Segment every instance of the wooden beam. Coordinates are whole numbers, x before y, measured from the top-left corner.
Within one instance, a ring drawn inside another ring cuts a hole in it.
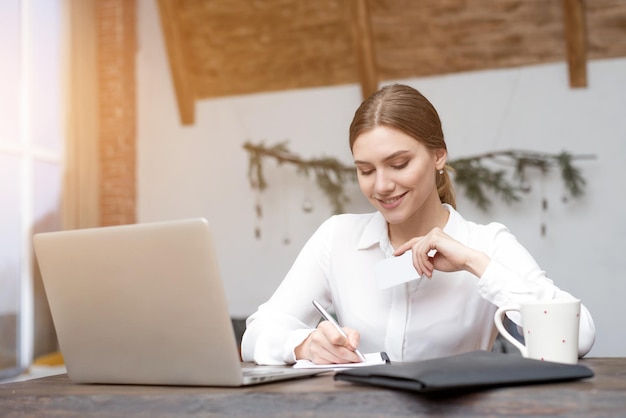
[[[176,14],[176,6],[177,0],[158,0],[161,20],[161,24],[167,51],[178,105],[180,120],[183,125],[192,125],[195,121],[195,112],[194,95],[192,89],[191,77],[187,71],[184,54],[184,46],[181,37]]]
[[[351,18],[350,18],[357,56],[359,75],[363,99],[365,99],[378,90],[378,72],[376,64],[370,15],[367,0],[351,0]]]
[[[68,0],[65,4],[68,22],[64,27],[67,34],[66,42],[69,49],[66,85],[67,89],[66,104],[68,111],[65,116],[64,161],[64,168],[62,202],[62,229],[94,228],[100,226],[100,187],[99,120],[100,115],[99,108],[98,54],[97,50],[98,40],[97,0]]]
[[[567,56],[569,71],[570,87],[587,87],[587,81],[586,57],[587,47],[586,42],[585,11],[584,0],[562,0],[563,4],[564,20],[564,28],[567,51]]]

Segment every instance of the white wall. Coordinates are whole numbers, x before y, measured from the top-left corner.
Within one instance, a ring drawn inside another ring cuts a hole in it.
[[[352,116],[361,99],[358,85],[311,89],[205,100],[197,103],[195,125],[182,127],[180,123],[154,0],[139,1],[138,109],[138,218],[140,222],[205,215],[212,224],[232,316],[246,316],[271,295],[305,241],[332,210],[314,184],[299,177],[288,168],[275,168],[268,161],[267,170],[270,189],[260,197],[265,214],[260,223],[263,238],[255,239],[255,197],[247,181],[247,154],[241,146],[247,141],[271,144],[288,139],[290,149],[304,157],[328,155],[351,162],[346,133]],[[588,63],[588,89],[569,89],[565,63],[503,70],[478,72],[402,81],[420,89],[439,109],[452,159],[500,149],[523,149],[556,153],[566,150],[574,154],[594,154],[597,159],[578,163],[588,184],[586,197],[563,204],[560,177],[555,173],[532,182],[533,189],[522,202],[510,207],[496,200],[487,214],[459,195],[459,207],[466,218],[481,222],[496,220],[507,224],[560,287],[583,299],[595,318],[598,337],[591,355],[604,356],[626,355],[626,332],[620,320],[620,296],[626,293],[626,258],[622,255],[626,226],[621,205],[626,201],[626,188],[622,181],[626,175],[626,58]],[[361,212],[371,210],[354,185],[349,186],[352,201],[347,210]],[[314,203],[314,211],[306,214],[301,207],[308,198]],[[542,196],[549,199],[549,210],[541,211]],[[547,235],[539,234],[542,221],[547,224]]]

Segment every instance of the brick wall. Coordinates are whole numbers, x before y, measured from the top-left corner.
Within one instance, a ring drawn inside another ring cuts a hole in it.
[[[136,223],[136,86],[135,67],[136,41],[136,0],[96,0],[97,26],[99,115],[100,193],[100,226]]]

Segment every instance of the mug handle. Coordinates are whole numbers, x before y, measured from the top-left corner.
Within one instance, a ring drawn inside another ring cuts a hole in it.
[[[497,309],[497,310],[494,316],[494,320],[496,327],[502,336],[513,345],[520,351],[523,357],[528,357],[528,352],[527,347],[520,342],[509,333],[505,328],[502,321],[507,311],[519,311],[520,310],[518,306],[505,306]]]

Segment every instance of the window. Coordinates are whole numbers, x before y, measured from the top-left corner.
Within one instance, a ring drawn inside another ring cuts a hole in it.
[[[33,233],[60,229],[60,211],[63,145],[63,118],[61,32],[62,0],[1,0],[0,6],[0,106],[0,377],[12,374],[29,365],[34,356],[49,349],[51,328],[46,299],[40,282],[37,278],[31,238]]]

